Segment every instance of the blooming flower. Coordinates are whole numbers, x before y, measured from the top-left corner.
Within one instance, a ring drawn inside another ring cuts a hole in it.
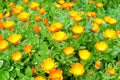
[[[39,13],[42,15],[44,15],[45,11],[45,9],[43,8],[39,10]]]
[[[8,46],[8,42],[5,40],[0,40],[0,50],[6,50]]]
[[[68,37],[69,36],[65,33],[61,31],[53,33],[52,38],[58,42],[62,42],[62,41],[67,39]]]
[[[50,71],[51,70],[56,68],[56,65],[53,59],[51,58],[46,58],[48,59],[44,59],[42,64],[42,68],[45,72],[49,73]]]
[[[12,29],[14,25],[14,21],[7,21],[3,23],[3,26],[8,29]]]
[[[28,54],[30,54],[30,53],[32,50],[32,46],[30,44],[26,44],[24,47],[24,51]]]
[[[79,56],[81,60],[88,60],[91,54],[88,50],[79,50]]]
[[[34,28],[34,31],[36,34],[40,32],[40,28],[41,27],[37,26],[32,27]]]
[[[108,29],[107,30],[106,29],[104,33],[103,33],[105,38],[109,39],[110,40],[114,39],[116,36],[116,31]]]
[[[108,44],[106,42],[100,41],[101,42],[97,42],[95,45],[95,47],[98,51],[103,52],[107,50],[108,48]]]
[[[85,71],[84,66],[83,64],[76,62],[78,63],[73,64],[70,69],[70,73],[74,75],[75,76],[82,76],[83,75]]]
[[[95,61],[95,67],[96,69],[100,69],[101,65],[101,61],[97,61],[96,63]]]
[[[82,34],[84,31],[84,27],[79,25],[76,25],[72,27],[72,32],[76,34]]]
[[[107,69],[108,71],[109,76],[110,75],[114,75],[115,73],[115,69],[113,68],[109,68]]]
[[[99,9],[100,8],[103,6],[103,3],[99,2],[97,2],[96,5]]]
[[[49,78],[52,80],[63,80],[62,71],[59,69],[55,69],[51,70],[49,74]]]
[[[45,78],[41,76],[38,76],[33,79],[35,80],[47,80]]]
[[[21,6],[15,6],[14,10],[13,8],[13,13],[15,14],[19,14],[23,9],[23,7]]]
[[[99,25],[103,24],[105,22],[103,20],[99,18],[95,18],[94,20],[94,24],[95,23]]]
[[[16,52],[12,53],[12,60],[16,62],[20,61],[22,57],[22,53],[18,51],[19,52]]]
[[[69,46],[64,49],[64,53],[69,56],[73,54],[74,52],[74,48],[70,46]]]
[[[35,2],[31,2],[29,6],[32,10],[37,10],[35,9],[39,8],[39,3]]]
[[[11,35],[8,39],[8,41],[14,44],[17,44],[21,41],[22,37],[22,36],[18,34],[15,34]]]
[[[18,16],[18,18],[22,21],[27,21],[29,18],[30,14],[27,12],[21,12]]]

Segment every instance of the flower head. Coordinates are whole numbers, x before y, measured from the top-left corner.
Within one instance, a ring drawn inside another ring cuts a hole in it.
[[[115,73],[115,69],[113,68],[108,68],[108,74],[110,75],[114,75]]]
[[[28,54],[30,54],[30,53],[32,50],[32,46],[30,44],[26,44],[24,47],[24,51]]]
[[[16,52],[12,53],[12,60],[16,62],[20,61],[22,57],[22,53],[18,51],[19,52]]]
[[[95,67],[96,69],[100,69],[102,63],[100,62],[102,61],[99,61],[95,62]]]
[[[35,80],[47,80],[45,78],[41,76],[38,76],[33,79]]]
[[[82,34],[84,31],[84,27],[79,25],[76,25],[72,27],[72,32],[76,34]]]
[[[0,50],[6,50],[8,46],[8,42],[5,40],[0,40]]]
[[[29,6],[32,10],[37,10],[35,9],[39,8],[39,3],[35,2],[31,2]]]
[[[18,16],[18,18],[22,21],[27,21],[29,18],[30,14],[27,12],[21,12]]]
[[[69,46],[64,49],[64,53],[69,56],[73,54],[74,52],[74,48],[70,46]]]

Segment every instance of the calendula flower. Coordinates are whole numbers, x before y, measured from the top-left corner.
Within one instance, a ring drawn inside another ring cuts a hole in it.
[[[34,28],[34,31],[36,34],[40,32],[40,27],[36,25],[37,26],[32,27]]]
[[[116,31],[110,29],[106,29],[108,30],[105,30],[103,34],[104,34],[104,37],[110,40],[114,39],[116,36]]]
[[[55,7],[60,8],[62,6],[60,4],[56,3],[54,5]]]
[[[111,18],[110,16],[105,16],[104,18],[105,22],[107,22],[108,23]]]
[[[24,51],[28,54],[30,54],[30,53],[32,50],[32,46],[30,44],[26,44],[24,47]]]
[[[12,34],[8,39],[8,41],[14,44],[17,44],[21,41],[22,37],[20,34]]]
[[[69,14],[71,18],[73,18],[77,16],[78,14],[78,12],[76,11],[70,11]]]
[[[89,0],[89,4],[94,4],[94,0]]]
[[[72,27],[72,32],[76,34],[82,34],[84,31],[84,27],[79,25],[76,25]]]
[[[58,0],[58,3],[61,4],[65,3],[65,0]]]
[[[77,23],[78,22],[82,20],[82,17],[78,15],[74,17],[74,19]]]
[[[96,13],[94,12],[87,12],[86,15],[88,17],[95,17],[96,15]]]
[[[44,59],[42,65],[42,69],[47,73],[51,72],[49,71],[56,68],[57,67],[55,61],[51,58],[46,58],[48,59]]]
[[[0,41],[3,40],[3,37],[0,33]]]
[[[37,21],[37,22],[41,20],[41,17],[39,16],[35,16],[35,21]]]
[[[1,12],[0,15],[0,20],[3,18],[3,14]]]
[[[54,32],[60,31],[63,27],[63,24],[59,22],[54,22],[56,23],[51,24],[48,28],[49,31],[53,33]]]
[[[19,52],[16,52],[12,53],[12,60],[16,62],[20,61],[22,58],[22,53],[18,51]]]
[[[8,6],[14,8],[15,6],[14,2],[12,2],[8,4]]]
[[[7,21],[3,23],[3,26],[8,29],[12,29],[14,26],[14,21]]]
[[[74,34],[73,37],[75,39],[76,39],[80,36],[78,34]]]
[[[117,20],[114,18],[110,18],[108,22],[109,24],[113,25],[117,23]]]
[[[69,46],[64,49],[64,53],[68,56],[72,55],[74,52],[74,48],[70,46]]]
[[[79,50],[79,56],[81,60],[88,60],[90,58],[91,54],[88,50]]]
[[[120,37],[120,30],[116,30],[116,34],[118,37],[119,39]]]
[[[62,71],[59,69],[55,69],[51,70],[49,74],[49,78],[52,80],[63,80]]]
[[[88,74],[89,76],[93,76],[93,72],[90,71]]]
[[[74,75],[75,76],[82,76],[84,73],[85,72],[84,65],[78,62],[74,64],[73,64],[70,69],[70,73]]]
[[[21,6],[15,6],[14,10],[13,8],[13,13],[15,14],[19,14],[23,9],[23,7]]]
[[[99,61],[95,62],[95,67],[96,69],[100,69],[102,63],[100,62],[102,61]]]
[[[47,19],[46,18],[43,22],[44,26],[45,25],[49,24],[49,20]]]
[[[35,9],[39,8],[39,3],[35,2],[31,2],[29,6],[32,10],[37,10]]]
[[[103,6],[103,3],[101,2],[97,2],[96,5],[99,9],[100,8]]]
[[[43,15],[44,15],[45,11],[45,9],[43,8],[39,10],[39,13]]]
[[[4,29],[5,28],[4,25],[5,22],[0,22],[0,29]]]
[[[113,68],[108,68],[107,70],[109,75],[114,75],[115,73],[115,69]]]
[[[68,37],[69,36],[65,33],[61,31],[53,33],[52,38],[58,42],[61,42],[67,39]]]
[[[29,18],[30,14],[27,12],[21,12],[18,16],[18,18],[22,21],[27,21]]]
[[[29,0],[24,0],[24,3],[27,4]]]
[[[95,23],[99,25],[103,24],[105,22],[103,20],[99,18],[95,18],[94,20],[94,24]]]
[[[108,48],[108,44],[106,42],[100,41],[101,42],[97,42],[95,45],[95,47],[98,51],[103,52],[107,50]]]
[[[92,24],[93,28],[91,30],[94,32],[98,32],[99,30],[99,25],[95,23]]]
[[[41,76],[38,76],[33,79],[35,80],[47,80],[45,78]]]
[[[0,50],[6,50],[8,46],[8,42],[5,40],[0,40]]]
[[[68,8],[72,8],[74,5],[74,3],[72,2],[67,2],[68,6]]]

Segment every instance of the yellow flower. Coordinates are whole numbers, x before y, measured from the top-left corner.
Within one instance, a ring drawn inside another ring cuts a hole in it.
[[[53,59],[52,58],[48,58],[44,60],[43,59],[42,68],[45,72],[49,73],[50,71],[51,70],[56,68],[56,65]]]
[[[45,78],[41,76],[38,76],[33,79],[35,80],[47,80]]]
[[[20,61],[22,57],[22,53],[18,51],[19,52],[16,52],[12,53],[12,60],[16,62]]]
[[[88,60],[91,55],[91,53],[87,50],[79,50],[79,56],[81,60]]]
[[[31,2],[29,6],[32,10],[37,10],[35,9],[39,8],[39,4],[36,2]]]
[[[39,10],[39,13],[43,15],[44,15],[45,11],[45,9],[43,8]]]
[[[5,40],[1,40],[0,43],[0,50],[6,50],[8,46],[8,42]]]
[[[74,75],[75,76],[82,76],[84,73],[85,72],[84,65],[78,62],[74,64],[73,64],[70,69],[70,73]]]
[[[62,71],[59,69],[55,69],[51,70],[49,74],[49,78],[52,80],[63,80]]]
[[[62,41],[67,39],[68,37],[69,36],[65,33],[61,31],[53,33],[52,38],[57,41],[59,42],[63,42]]]
[[[32,46],[28,44],[27,43],[24,47],[24,51],[28,54],[30,54],[30,53],[32,50]]]
[[[99,25],[95,23],[92,24],[93,28],[91,30],[94,32],[98,32],[99,30]]]
[[[11,35],[8,39],[8,41],[14,44],[17,44],[21,41],[22,37],[22,36],[18,34],[15,34]]]
[[[103,24],[105,22],[103,20],[99,18],[95,18],[94,20],[94,24],[95,23],[99,25]]]
[[[68,56],[72,55],[74,52],[74,48],[70,46],[69,46],[64,49],[64,53]]]
[[[115,69],[113,68],[108,68],[108,74],[110,75],[114,75],[115,73]]]
[[[72,32],[76,34],[82,34],[84,31],[84,27],[79,25],[76,25],[72,27]]]
[[[60,8],[62,6],[59,4],[55,3],[54,5],[55,7]]]
[[[14,22],[12,21],[7,21],[3,23],[3,26],[8,29],[12,29],[14,25]]]
[[[21,6],[15,6],[15,8],[13,10],[14,14],[19,14],[23,9],[23,7]]]
[[[7,12],[5,15],[6,18],[9,18],[10,16],[10,12]]]
[[[109,24],[113,25],[117,23],[117,20],[114,18],[110,18],[108,22]]]
[[[96,69],[100,69],[101,65],[101,61],[97,61],[96,63],[95,61],[95,67]]]
[[[108,23],[111,18],[110,16],[105,16],[104,18],[105,22],[107,22]]]
[[[78,15],[74,17],[74,19],[77,23],[78,22],[82,20],[82,17]]]
[[[107,50],[108,48],[108,44],[106,42],[100,41],[102,42],[97,42],[95,45],[95,47],[98,51],[103,52]]]
[[[27,12],[21,12],[18,16],[19,19],[23,21],[27,21],[29,18],[30,14]]]
[[[104,33],[103,33],[105,38],[109,39],[110,40],[114,39],[116,36],[116,31],[108,29],[107,30],[106,29]]]
[[[76,11],[70,11],[69,14],[71,18],[73,18],[77,16],[78,14],[78,12]]]
[[[103,6],[103,3],[99,2],[97,2],[96,5],[99,9],[100,8]]]
[[[65,3],[65,1],[63,0],[58,0],[58,3],[61,4]]]
[[[0,21],[2,19],[3,15],[4,14],[0,13]]]
[[[29,0],[24,0],[24,3],[27,4]]]

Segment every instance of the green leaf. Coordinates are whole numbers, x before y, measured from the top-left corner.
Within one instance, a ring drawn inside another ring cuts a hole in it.
[[[28,77],[32,77],[32,71],[30,67],[27,67],[25,70],[25,75]]]
[[[0,69],[3,65],[3,60],[0,60]]]

